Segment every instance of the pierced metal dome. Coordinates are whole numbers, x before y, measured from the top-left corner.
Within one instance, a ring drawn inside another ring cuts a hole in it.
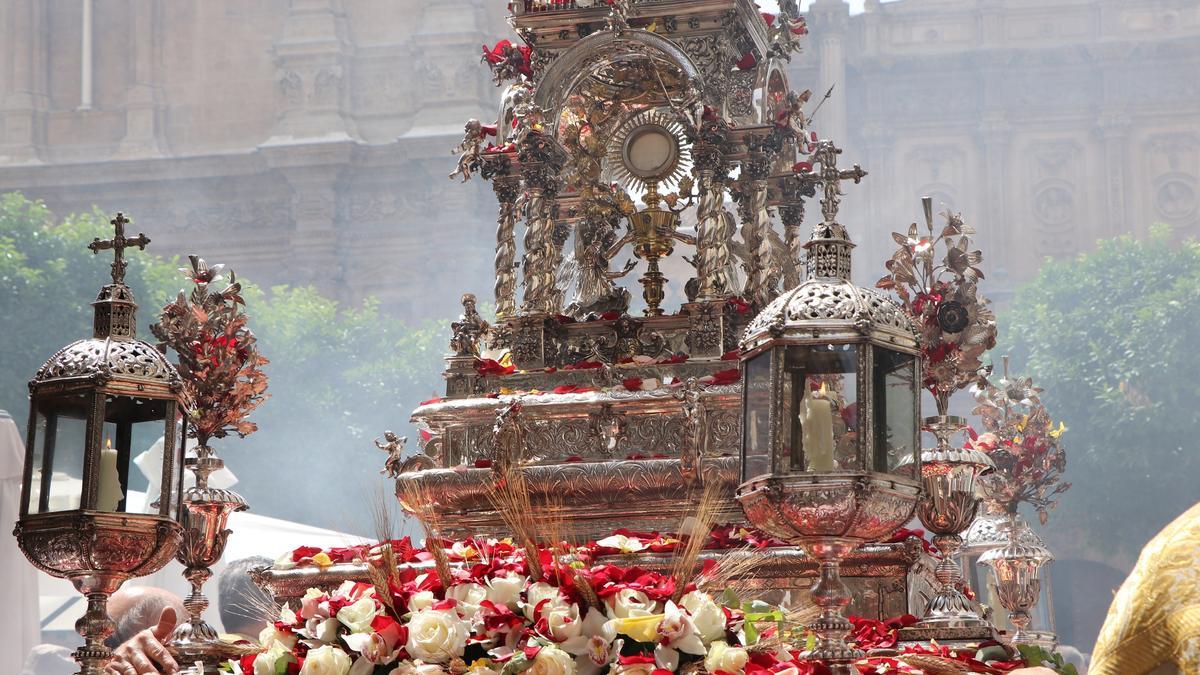
[[[1004,546],[1009,543],[1009,538],[1003,527],[1009,518],[1005,514],[982,514],[977,518],[963,535],[963,552],[968,555],[981,553],[988,550]],[[1031,527],[1024,527],[1019,530],[1019,544],[1035,547],[1044,547],[1045,542]]]
[[[103,338],[93,337],[74,342],[62,348],[47,360],[37,372],[33,382],[38,383],[50,380],[72,378],[133,378],[160,382],[173,387],[181,381],[178,372],[162,353],[153,346],[140,340],[111,337]]]
[[[901,308],[887,296],[873,289],[857,287],[845,279],[831,278],[814,278],[779,296],[758,314],[747,327],[743,340],[743,351],[772,338],[788,334],[804,334],[819,329],[826,333],[831,329],[843,328],[877,336],[895,344],[912,347],[917,344],[913,325]]]

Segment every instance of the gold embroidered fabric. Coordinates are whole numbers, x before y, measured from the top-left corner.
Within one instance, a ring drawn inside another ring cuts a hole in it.
[[[1166,527],[1145,546],[1133,570],[1117,592],[1100,633],[1089,671],[1090,675],[1144,675],[1148,673],[1171,672],[1171,665],[1179,673],[1200,673],[1200,504],[1197,504]]]

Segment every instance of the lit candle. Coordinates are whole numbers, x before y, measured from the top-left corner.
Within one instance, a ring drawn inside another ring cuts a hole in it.
[[[111,439],[106,439],[106,446],[101,450],[98,494],[95,508],[100,511],[116,511],[123,494],[117,470],[117,451],[111,447]]]
[[[798,416],[802,426],[803,448],[808,460],[808,471],[823,472],[834,470],[834,442],[832,420],[832,403],[828,398],[828,393],[824,382],[817,396],[806,383],[805,395],[802,399]]]

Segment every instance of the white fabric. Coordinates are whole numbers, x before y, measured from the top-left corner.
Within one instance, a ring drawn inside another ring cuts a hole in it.
[[[146,493],[148,497],[147,504],[154,504],[158,499],[161,488],[161,475],[163,456],[163,450],[165,445],[164,438],[160,436],[158,440],[149,448],[134,458],[133,462],[147,479],[149,483]],[[208,483],[210,487],[218,489],[230,489],[238,480],[228,467],[224,467],[209,476]],[[186,458],[196,458],[195,448],[197,444],[196,439],[188,438],[186,445]],[[185,490],[195,485],[195,476],[193,472],[185,470],[183,474]],[[130,507],[130,511],[137,510]]]
[[[19,516],[21,483],[24,458],[24,448],[18,428],[7,412],[0,411],[0,531],[0,604],[0,669],[0,673],[21,673],[25,656],[40,641],[37,573],[24,557],[11,533]]]

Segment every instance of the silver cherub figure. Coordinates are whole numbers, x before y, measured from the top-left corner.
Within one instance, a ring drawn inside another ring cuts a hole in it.
[[[380,473],[390,478],[396,479],[403,471],[403,456],[406,450],[407,437],[396,435],[392,430],[386,430],[383,435],[384,444],[379,438],[374,440],[375,447],[388,453],[388,457],[385,461],[384,468]]]

